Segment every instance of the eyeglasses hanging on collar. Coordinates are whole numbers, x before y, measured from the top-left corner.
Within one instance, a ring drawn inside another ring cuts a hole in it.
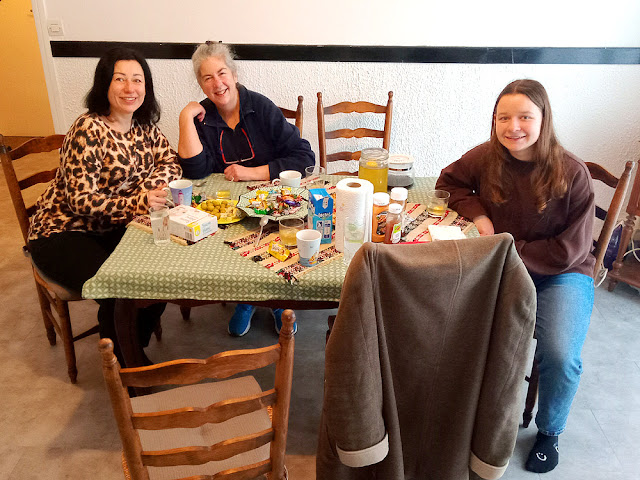
[[[220,136],[220,149],[224,164],[232,164],[245,162],[253,159],[255,156],[254,150],[248,135],[244,128],[239,129],[242,133],[241,135],[239,131],[235,130],[222,129]]]

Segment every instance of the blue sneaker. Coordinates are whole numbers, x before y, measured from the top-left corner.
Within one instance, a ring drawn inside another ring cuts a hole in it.
[[[228,324],[228,332],[231,336],[235,336],[239,337],[244,335],[249,331],[251,324],[251,319],[256,310],[257,307],[246,304],[238,304]]]
[[[282,325],[282,319],[281,319],[284,309],[277,308],[272,310],[272,313],[274,317],[274,324],[276,332],[279,336]],[[297,322],[294,322],[293,329],[294,336],[297,332]]]

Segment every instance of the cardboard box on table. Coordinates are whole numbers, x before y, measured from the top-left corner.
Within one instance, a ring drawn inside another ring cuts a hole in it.
[[[317,230],[322,233],[321,243],[326,244],[331,243],[332,238],[333,218],[333,199],[325,188],[309,189],[309,199],[308,228]]]
[[[218,227],[217,218],[201,210],[185,205],[179,205],[169,210],[169,228],[170,234],[180,237],[192,242],[196,242],[217,231]]]

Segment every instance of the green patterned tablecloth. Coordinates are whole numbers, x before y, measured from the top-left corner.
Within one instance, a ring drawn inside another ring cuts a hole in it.
[[[259,219],[247,217],[242,221],[220,230],[214,235],[190,246],[184,246],[174,243],[164,246],[155,246],[152,235],[135,228],[129,228],[120,243],[95,276],[86,282],[83,288],[84,298],[183,299],[242,302],[274,300],[325,301],[339,301],[341,288],[347,267],[339,259],[307,272],[298,283],[291,285],[273,272],[236,253],[223,243],[225,239],[237,236],[241,231],[257,228]],[[247,183],[226,181],[221,173],[210,175],[204,187],[194,187],[195,192],[204,192],[212,198],[217,190],[231,190],[231,198],[237,199],[239,195],[247,192]],[[424,203],[426,192],[434,186],[436,178],[417,178],[413,187],[409,189],[409,202]],[[336,184],[340,177],[328,176]]]

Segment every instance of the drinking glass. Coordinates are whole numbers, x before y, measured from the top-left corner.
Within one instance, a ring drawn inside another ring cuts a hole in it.
[[[346,217],[344,221],[343,243],[344,247],[343,256],[343,264],[348,265],[357,251],[364,244],[365,228],[364,219],[358,217],[354,218]]]
[[[299,218],[288,218],[279,220],[279,233],[282,244],[288,247],[292,246],[295,247],[296,245],[296,236],[297,232],[305,228],[305,223],[303,219]]]
[[[446,212],[450,195],[449,192],[442,190],[432,190],[427,193],[427,211],[429,216],[442,218]]]
[[[326,168],[317,165],[313,165],[305,168],[306,188],[310,190],[314,188],[324,188],[325,182]]]
[[[169,209],[165,206],[153,208],[150,212],[150,217],[154,240],[155,245],[166,245],[170,243],[169,224]]]

